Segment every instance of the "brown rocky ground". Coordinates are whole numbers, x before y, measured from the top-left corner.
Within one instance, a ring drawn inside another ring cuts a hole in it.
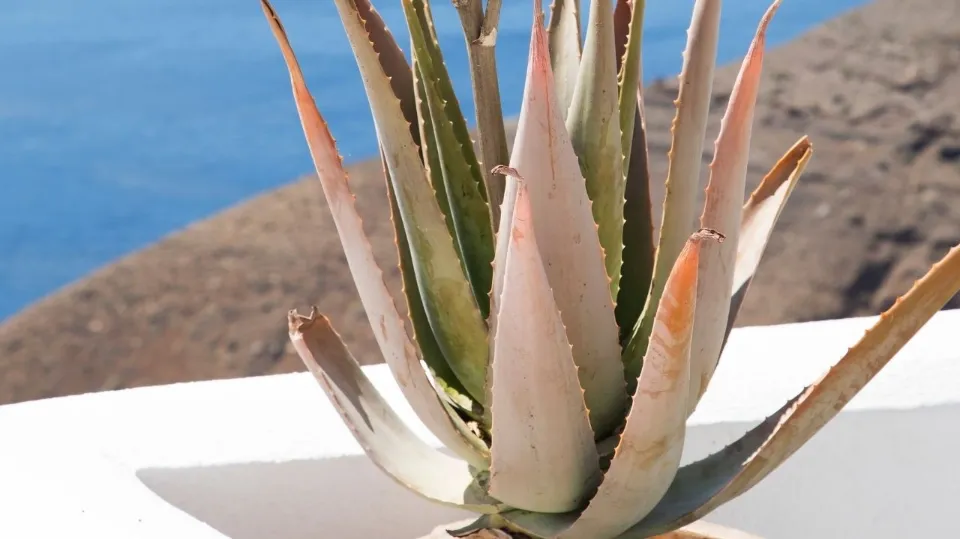
[[[783,215],[739,320],[739,325],[766,324],[878,313],[960,239],[960,24],[960,0],[880,0],[818,28],[769,54],[758,113],[749,186],[803,133],[811,135],[816,156]],[[0,403],[105,389],[302,370],[287,344],[285,312],[315,302],[328,313],[362,362],[380,361],[317,181],[307,178],[211,218],[105,268],[29,308],[0,327]],[[352,167],[352,184],[376,251],[386,269],[394,267],[395,254],[380,170],[375,162]],[[646,94],[655,177],[663,178],[676,82],[655,83]],[[718,71],[710,136],[714,136],[737,69],[734,64]],[[398,271],[387,269],[388,281],[398,291]]]

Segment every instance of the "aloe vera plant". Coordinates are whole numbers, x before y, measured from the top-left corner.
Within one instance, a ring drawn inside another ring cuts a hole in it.
[[[686,422],[705,392],[775,223],[813,153],[806,136],[789,149],[744,203],[749,147],[764,54],[765,32],[780,2],[775,0],[760,22],[736,80],[716,142],[699,228],[695,224],[695,209],[717,46],[720,0],[695,0],[680,79],[659,236],[653,234],[646,140],[641,91],[642,0],[590,0],[583,28],[579,0],[554,0],[549,23],[536,0],[527,75],[515,142],[507,154],[494,53],[500,1],[455,0],[468,47],[477,113],[478,153],[444,64],[428,0],[401,0],[410,36],[409,62],[369,0],[334,0],[362,76],[377,131],[395,231],[408,314],[404,319],[389,293],[364,232],[335,142],[314,102],[281,22],[267,0],[260,1],[285,59],[303,129],[351,271],[383,356],[415,413],[449,451],[439,451],[415,435],[374,388],[324,315],[290,313],[291,341],[373,462],[396,481],[432,501],[477,512],[480,519],[455,534],[603,539],[707,535],[686,527],[756,485],[823,427],[960,288],[960,249],[954,248],[885,313],[833,368],[733,444],[699,461],[680,466]]]

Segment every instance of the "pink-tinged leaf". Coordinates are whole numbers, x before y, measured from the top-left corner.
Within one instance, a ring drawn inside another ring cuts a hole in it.
[[[317,315],[315,307],[308,318],[291,312],[289,316],[290,338],[299,356],[320,384],[357,441],[375,464],[399,484],[433,501],[482,513],[492,513],[498,510],[498,502],[483,493],[482,489],[476,482],[469,466],[465,461],[447,455],[427,445],[404,423],[371,383],[326,317]]]
[[[599,460],[572,354],[538,249],[530,197],[523,184],[517,190],[513,223],[499,233],[509,235],[503,291],[494,342],[494,360],[492,366],[492,436],[489,493],[510,506],[532,511],[555,513],[572,510],[581,505],[600,479]]]
[[[548,29],[549,50],[551,65],[555,76],[554,80],[558,102],[561,109],[561,116],[565,119],[573,98],[573,94],[578,74],[582,50],[580,14],[580,0],[554,0],[551,9],[551,16]]]
[[[638,325],[634,328],[624,356],[628,383],[632,386],[642,368],[642,356],[645,351],[661,296],[668,276],[686,240],[693,231],[695,219],[696,191],[699,184],[703,147],[710,104],[718,38],[721,2],[717,0],[696,0],[688,34],[689,38],[684,53],[675,115],[672,125],[672,137],[658,245],[656,250],[653,277]]]
[[[740,232],[740,238],[734,272],[731,303],[724,340],[725,344],[761,259],[775,225],[784,207],[812,156],[813,149],[808,138],[803,136],[776,164],[763,179],[744,206]]]
[[[882,314],[872,328],[818,381],[804,389],[765,421],[719,452],[681,468],[673,484],[661,502],[647,518],[621,537],[625,539],[641,539],[694,522],[753,487],[783,463],[841,411],[888,363],[919,330],[960,290],[960,246],[956,246],[888,310]]]
[[[694,342],[691,363],[691,390],[688,410],[692,413],[708,385],[718,361],[727,324],[731,299],[734,271],[745,193],[745,181],[748,164],[754,111],[760,84],[767,27],[780,4],[780,0],[775,0],[761,21],[734,86],[728,107],[721,124],[710,169],[710,177],[706,192],[706,200],[700,227],[715,229],[726,236],[726,242],[707,246],[701,258],[704,265],[698,291]]]
[[[537,16],[533,29],[525,90],[510,165],[523,176],[532,180],[524,185],[529,193],[537,244],[554,298],[561,314],[578,371],[593,429],[603,439],[621,424],[627,399],[613,301],[609,292],[609,279],[604,268],[603,255],[583,177],[562,117],[561,109],[556,97],[548,53],[546,34]]]
[[[430,381],[420,362],[416,348],[410,339],[398,310],[383,280],[382,272],[375,259],[370,243],[363,230],[361,218],[355,207],[355,198],[349,189],[346,173],[330,132],[307,87],[300,67],[279,18],[267,0],[262,0],[261,5],[280,48],[290,74],[293,93],[309,149],[361,300],[382,353],[406,398],[427,427],[456,453],[476,466],[485,466],[486,460],[479,445],[466,437],[447,411],[436,388]]]
[[[693,330],[700,250],[704,242],[721,240],[720,236],[711,231],[700,231],[692,235],[681,252],[667,281],[630,412],[617,449],[597,493],[572,527],[559,536],[563,539],[591,539],[599,537],[616,537],[646,516],[660,500],[672,482],[679,466],[685,438],[690,367],[690,350]]]

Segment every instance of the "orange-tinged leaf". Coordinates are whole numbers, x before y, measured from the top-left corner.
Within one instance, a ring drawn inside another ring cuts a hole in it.
[[[647,518],[625,534],[623,538],[643,538],[693,522],[750,489],[778,467],[809,440],[853,399],[927,322],[960,290],[960,246],[956,246],[888,310],[882,314],[872,328],[818,381],[804,389],[765,421],[719,452],[681,468],[673,484],[661,502]]]
[[[703,243],[723,239],[713,231],[700,231],[692,235],[681,252],[667,281],[629,415],[617,449],[597,493],[572,527],[559,537],[563,539],[590,539],[600,537],[615,537],[641,520],[657,504],[672,482],[679,466],[684,444],[690,368],[690,349],[693,330],[700,250]]]
[[[621,424],[627,399],[613,301],[609,292],[609,279],[604,268],[603,255],[583,177],[565,125],[556,95],[549,61],[546,34],[538,16],[533,29],[525,89],[510,166],[531,181],[524,184],[528,191],[539,253],[571,346],[594,430],[600,438],[605,437]]]
[[[510,506],[538,512],[557,513],[572,510],[581,505],[600,479],[599,460],[571,350],[538,250],[530,198],[525,186],[519,185],[511,226],[499,232],[509,236],[503,291],[494,340],[494,358],[492,366],[492,437],[489,493]]]
[[[653,276],[638,325],[630,328],[632,333],[624,358],[628,383],[631,387],[641,371],[642,360],[665,283],[681,250],[694,228],[696,196],[700,176],[703,147],[710,104],[719,28],[720,0],[696,0],[688,32],[689,38],[684,54],[675,115],[671,128],[672,134],[659,239],[655,254]]]
[[[293,93],[309,149],[361,300],[383,355],[406,398],[421,419],[439,439],[459,455],[477,466],[485,466],[485,459],[476,444],[466,438],[446,410],[440,396],[421,365],[416,348],[410,339],[398,310],[383,280],[383,274],[375,259],[370,243],[363,230],[362,222],[355,205],[355,199],[348,186],[346,173],[330,132],[307,87],[300,67],[279,18],[267,0],[262,0],[261,5],[281,50],[290,74]]]
[[[289,316],[290,338],[298,354],[319,383],[357,441],[375,464],[389,476],[403,486],[435,502],[485,513],[495,512],[499,503],[485,495],[475,480],[469,466],[465,461],[447,455],[429,446],[410,429],[378,392],[344,344],[326,317],[318,315],[315,308],[308,317],[291,312]]]
[[[698,291],[694,341],[691,362],[691,381],[692,387],[688,410],[692,413],[708,385],[718,361],[728,320],[735,264],[745,191],[745,181],[748,164],[754,111],[760,84],[767,27],[780,4],[780,0],[775,0],[761,21],[734,86],[715,146],[714,159],[710,166],[710,177],[706,192],[706,199],[700,227],[715,229],[726,236],[726,242],[707,246],[700,260],[704,265]]]

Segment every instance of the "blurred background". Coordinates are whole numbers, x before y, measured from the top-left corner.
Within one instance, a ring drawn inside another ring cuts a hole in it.
[[[97,390],[303,370],[287,343],[285,315],[289,308],[319,305],[331,318],[362,362],[380,361],[309,158],[280,54],[256,1],[214,0],[94,0],[81,4],[60,0],[34,0],[7,6],[0,24],[0,245],[0,404]],[[780,221],[737,325],[773,324],[880,313],[960,239],[960,0],[786,0],[771,26],[754,136],[748,188],[803,134],[811,136],[815,156]],[[374,129],[360,78],[334,5],[326,0],[275,0],[319,105],[348,164],[368,233],[394,292],[400,294],[392,232],[376,149]],[[659,212],[676,87],[693,0],[647,0],[643,46],[645,90],[656,208]],[[709,139],[713,140],[738,67],[768,1],[741,0],[724,4]],[[505,1],[497,46],[505,116],[518,115],[532,19],[529,0]],[[434,0],[434,13],[448,65],[467,118],[473,115],[464,44],[456,15],[448,0]],[[409,40],[398,0],[373,1],[406,51]]]

